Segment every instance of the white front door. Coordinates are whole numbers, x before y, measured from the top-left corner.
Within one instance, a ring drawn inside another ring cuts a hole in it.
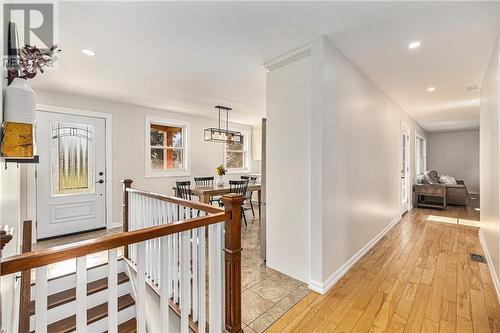
[[[410,131],[409,126],[403,122],[401,126],[400,142],[401,144],[401,166],[400,164],[401,180],[400,186],[401,190],[400,195],[401,200],[400,209],[401,214],[405,213],[409,209],[410,197],[410,187],[409,176],[410,172],[409,168],[410,144],[409,145]]]
[[[36,140],[40,159],[37,175],[37,239],[52,237],[106,227],[105,145],[105,119],[90,117],[48,112],[37,112]]]

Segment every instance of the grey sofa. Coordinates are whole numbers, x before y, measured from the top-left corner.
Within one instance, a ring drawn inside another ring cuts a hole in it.
[[[466,186],[462,180],[457,180],[457,185],[443,184],[438,181],[440,177],[436,170],[427,171],[422,175],[417,176],[416,183],[419,184],[427,184],[439,186],[446,186],[446,198],[447,204],[452,205],[466,206],[468,201],[468,192]]]

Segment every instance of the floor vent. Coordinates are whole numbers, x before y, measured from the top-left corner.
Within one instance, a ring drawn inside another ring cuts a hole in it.
[[[485,257],[479,254],[470,253],[470,259],[473,261],[482,263],[486,263],[486,261]]]

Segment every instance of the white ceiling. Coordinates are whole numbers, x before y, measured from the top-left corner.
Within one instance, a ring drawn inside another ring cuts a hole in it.
[[[436,3],[431,10],[427,8],[367,26],[360,27],[337,33],[330,34],[328,38],[364,72],[423,127],[430,132],[460,130],[479,128],[479,92],[485,70],[491,54],[497,32],[497,2],[470,3],[461,3]],[[421,48],[410,50],[407,45],[414,40],[422,41]],[[467,91],[467,87],[475,85],[479,88],[472,92]],[[431,93],[427,92],[427,87],[436,87],[435,91]]]
[[[325,35],[389,95],[428,130],[464,129],[478,125],[477,93],[466,92],[467,85],[480,85],[496,32],[496,3],[340,2],[65,2],[61,2],[59,31],[61,52],[57,69],[38,76],[32,83],[35,88],[107,99],[149,107],[213,116],[213,105],[224,104],[235,108],[231,119],[254,125],[265,113],[265,70],[261,64],[292,49]],[[414,39],[422,39],[422,48],[409,53],[406,44]],[[79,52],[84,47],[98,52],[98,57],[88,57]],[[436,86],[436,92],[431,95],[425,91],[428,85]]]

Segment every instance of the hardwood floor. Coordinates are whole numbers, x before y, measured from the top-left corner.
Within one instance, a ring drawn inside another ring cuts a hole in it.
[[[484,255],[478,236],[478,228],[464,225],[435,222],[428,220],[429,210],[421,210],[415,209],[405,215],[400,223],[395,226],[371,251],[358,261],[336,285],[326,295],[320,295],[312,291],[270,327],[266,332],[477,332],[500,332],[500,307],[487,264],[474,262],[469,259],[469,253],[478,253]],[[439,215],[445,216],[446,212]]]

